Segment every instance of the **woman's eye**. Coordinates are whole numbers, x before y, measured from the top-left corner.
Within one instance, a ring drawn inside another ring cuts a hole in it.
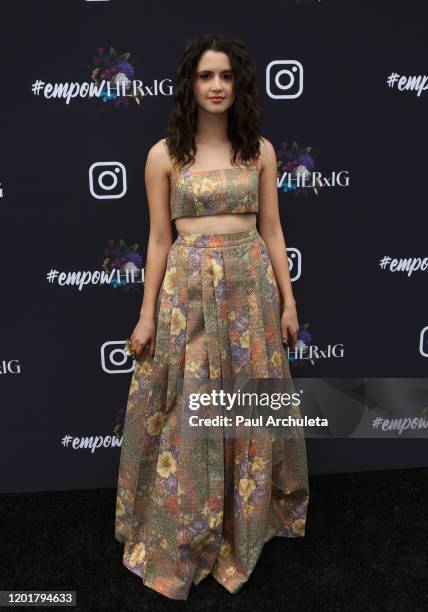
[[[200,75],[200,79],[201,78],[205,80],[207,79],[205,78],[210,78],[210,75],[207,73],[205,74]],[[227,74],[223,77],[227,79],[225,80],[232,80],[232,76],[233,75]]]

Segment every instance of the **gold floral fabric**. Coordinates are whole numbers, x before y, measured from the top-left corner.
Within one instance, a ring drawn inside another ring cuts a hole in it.
[[[233,213],[258,212],[259,173],[255,162],[234,167],[190,173],[188,169],[177,174],[173,171],[170,186],[170,206],[171,220],[183,217],[209,216],[218,214]]]
[[[222,427],[209,428],[207,436],[191,435],[186,419],[188,395],[239,377],[291,379],[287,353],[281,341],[280,320],[280,296],[266,245],[255,227],[225,234],[196,234],[180,233],[168,252],[166,271],[156,303],[156,342],[155,355],[136,362],[129,389],[118,478],[115,536],[124,546],[123,562],[126,568],[141,578],[144,584],[172,599],[187,599],[192,584],[198,584],[209,573],[231,593],[236,593],[249,578],[266,542],[274,536],[304,537],[309,495],[305,438],[294,439],[278,436],[274,440],[260,427],[248,427],[244,436],[228,437]]]

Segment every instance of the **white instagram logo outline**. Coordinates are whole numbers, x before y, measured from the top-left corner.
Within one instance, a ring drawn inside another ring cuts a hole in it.
[[[421,330],[420,334],[419,349],[420,354],[424,357],[428,357],[428,353],[424,352],[423,348],[424,340],[424,335],[428,330],[428,326],[426,326]]]
[[[278,99],[291,99],[298,98],[301,94],[303,90],[303,65],[297,60],[273,60],[266,66],[266,89],[267,93],[271,98]],[[276,65],[291,65],[291,69],[284,69],[280,70],[275,74],[274,83],[279,90],[283,90],[288,89],[295,82],[295,77],[294,72],[298,71],[299,81],[299,88],[295,94],[276,94],[271,92],[271,68]],[[290,79],[289,85],[285,86],[280,83],[280,77],[284,74],[289,75]]]
[[[89,178],[90,192],[93,197],[97,199],[117,199],[122,197],[126,192],[127,188],[126,171],[125,167],[121,162],[115,161],[109,162],[96,162],[91,165],[89,169]],[[97,182],[105,192],[107,192],[115,188],[118,182],[116,175],[122,170],[123,184],[123,188],[121,192],[117,194],[105,194],[107,195],[97,194],[94,190],[93,170],[99,166],[114,166],[118,167],[117,171],[106,170],[100,173]],[[114,179],[111,185],[104,185],[102,181],[105,175],[112,176]]]
[[[120,365],[125,364],[129,357],[125,351],[125,345],[126,341],[107,341],[102,345],[100,349],[101,355],[101,362],[102,368],[106,373],[113,374],[118,374],[127,373],[133,371],[134,367],[134,360],[132,360],[132,366],[128,369],[110,369],[107,367],[106,360],[105,348],[109,345],[119,345],[123,348],[118,348],[109,353],[109,361],[114,365]],[[122,358],[121,362],[116,362],[114,359],[114,355],[121,352]]]
[[[300,250],[291,246],[290,248],[287,248],[287,252],[288,262],[290,273],[290,280],[293,282],[299,279],[301,275],[302,265],[302,255]],[[291,272],[296,268],[296,276],[292,276]],[[291,251],[291,256],[289,255]]]

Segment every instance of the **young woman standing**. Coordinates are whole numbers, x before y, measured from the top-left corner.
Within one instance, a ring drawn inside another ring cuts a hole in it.
[[[150,220],[144,295],[140,318],[127,344],[136,364],[130,387],[125,420],[118,483],[115,537],[125,544],[123,564],[153,589],[172,599],[187,599],[190,588],[210,573],[233,594],[248,580],[266,541],[275,536],[295,537],[304,536],[309,495],[305,439],[271,439],[261,427],[248,428],[246,435],[228,436],[222,427],[212,428],[203,436],[192,435],[187,402],[190,395],[221,387],[224,382],[248,379],[291,379],[285,344],[295,345],[299,324],[290,279],[286,247],[279,216],[277,186],[277,164],[273,145],[259,134],[259,106],[256,92],[255,69],[242,42],[224,36],[202,35],[185,46],[180,64],[167,138],[154,144],[148,154],[145,171]],[[214,415],[213,405],[200,409],[198,416]],[[173,243],[171,221],[175,222],[179,237]]]

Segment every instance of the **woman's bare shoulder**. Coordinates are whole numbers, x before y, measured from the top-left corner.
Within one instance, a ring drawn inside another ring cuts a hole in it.
[[[261,136],[259,139],[260,147],[260,156],[261,170],[265,167],[270,164],[276,164],[276,155],[275,150],[271,142],[265,137]]]
[[[152,145],[149,151],[149,153],[153,151],[154,154],[158,156],[163,157],[169,158],[169,152],[165,137],[156,142]]]
[[[171,162],[166,143],[165,139],[160,139],[151,146],[148,152],[147,159],[147,166],[154,169],[159,172],[165,172],[169,174],[171,167]]]
[[[261,154],[265,155],[270,153],[275,150],[271,142],[266,138],[262,136],[260,136],[259,140],[260,146],[260,150]]]

